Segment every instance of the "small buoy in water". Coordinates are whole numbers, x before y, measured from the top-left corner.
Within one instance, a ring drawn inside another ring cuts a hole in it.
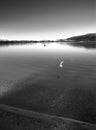
[[[44,44],[44,48],[46,45],[47,44]]]
[[[63,62],[65,61],[61,61],[59,65],[59,67],[63,68],[61,67],[63,67]]]

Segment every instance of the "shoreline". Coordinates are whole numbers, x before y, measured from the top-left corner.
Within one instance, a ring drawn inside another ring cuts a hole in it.
[[[76,129],[85,130],[83,129],[90,130],[96,130],[96,125],[89,123],[85,122],[72,119],[70,119],[62,117],[50,115],[42,113],[35,112],[33,111],[25,110],[20,108],[9,106],[3,105],[5,104],[0,104],[0,128],[2,125],[2,127],[6,126],[3,124],[6,124],[7,125],[11,128],[12,127],[12,129],[13,130],[23,130],[23,129],[21,129],[21,127],[23,128],[25,125],[26,127],[26,129],[24,129],[25,130],[28,128],[29,128],[28,130],[32,130],[36,129],[37,130],[38,130],[39,127],[39,130],[52,130],[50,129],[55,130],[78,130]],[[12,124],[13,126],[13,124],[10,123],[14,122],[14,125],[14,129],[13,129]],[[39,124],[37,123],[38,121],[39,119]],[[7,124],[6,123],[6,122],[10,122]],[[19,122],[21,121],[22,123]],[[34,125],[34,129],[33,128]],[[2,128],[1,130],[3,130]]]

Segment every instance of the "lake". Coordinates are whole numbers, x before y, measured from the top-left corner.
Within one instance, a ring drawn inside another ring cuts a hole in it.
[[[47,43],[43,44],[43,43],[19,45],[0,46],[0,103],[18,107],[39,112],[66,117],[96,124],[96,49],[81,47],[72,46],[65,43],[57,43]],[[61,61],[62,65],[60,66]]]

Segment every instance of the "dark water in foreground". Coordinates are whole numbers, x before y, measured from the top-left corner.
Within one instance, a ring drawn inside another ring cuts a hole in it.
[[[45,46],[43,44],[23,45],[5,46],[0,47],[0,103],[2,103],[23,108],[55,115],[58,115],[66,117],[80,120],[96,124],[96,49],[88,49],[84,48],[76,47],[54,43],[50,43]],[[62,67],[59,66],[61,61],[63,61]]]

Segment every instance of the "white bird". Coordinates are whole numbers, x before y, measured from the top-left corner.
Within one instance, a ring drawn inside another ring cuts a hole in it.
[[[63,62],[65,61],[61,61],[59,65],[59,67],[63,68],[61,67],[63,67]]]

